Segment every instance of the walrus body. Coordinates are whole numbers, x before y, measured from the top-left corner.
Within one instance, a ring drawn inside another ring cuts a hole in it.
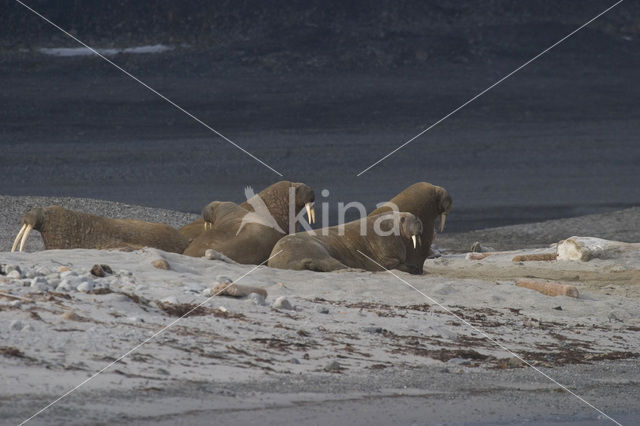
[[[192,241],[184,252],[185,255],[197,257],[203,256],[207,249],[213,249],[242,264],[259,264],[267,260],[275,244],[283,237],[289,233],[293,219],[291,215],[296,216],[306,206],[309,220],[313,221],[313,211],[311,206],[314,201],[314,191],[305,184],[282,181],[269,187],[240,205],[230,202],[215,201],[204,207],[202,215],[201,233]],[[292,191],[293,209],[289,207],[290,189]]]
[[[22,219],[22,227],[14,243],[12,251],[16,249],[19,242],[21,252],[31,230],[35,229],[41,233],[44,243],[45,249],[72,249],[76,248],[103,249],[123,248],[136,249],[144,247],[153,247],[169,252],[182,253],[188,244],[188,240],[176,230],[168,225],[159,223],[153,223],[129,219],[114,219],[73,211],[57,206],[52,206],[45,208],[36,208],[26,213]]]
[[[210,212],[207,222],[203,218],[203,223],[212,223],[212,228],[204,231],[192,241],[184,252],[186,256],[201,257],[209,249],[213,249],[242,264],[258,264],[265,261],[274,245],[286,234],[268,226],[258,223],[247,223],[243,224],[243,220],[250,212],[232,202],[215,202],[208,204]]]
[[[308,196],[309,202],[314,202],[311,188],[303,184],[286,181],[279,181],[266,188],[256,195],[262,199],[272,215],[277,216],[288,215],[288,212],[282,210],[283,206],[288,209],[288,193],[289,188],[296,185],[304,185],[309,193]],[[201,234],[205,231],[205,220],[201,217],[194,221],[180,228],[179,232],[185,236],[190,242],[195,240]],[[239,205],[239,206],[250,212],[255,210],[248,200]]]
[[[444,188],[430,184],[426,182],[419,182],[410,186],[394,197],[389,202],[370,213],[369,216],[373,216],[382,213],[391,211],[395,208],[401,212],[410,212],[420,219],[423,225],[423,231],[421,235],[422,244],[418,249],[409,251],[407,261],[409,264],[418,265],[421,273],[425,260],[430,254],[434,236],[434,229],[436,218],[440,217],[440,231],[444,230],[445,219],[451,208],[452,204],[452,198]],[[405,244],[408,249],[409,245],[406,241]]]
[[[274,246],[268,266],[281,269],[308,270],[326,272],[349,268],[356,268],[374,271],[389,269],[399,269],[406,272],[417,273],[420,269],[417,264],[408,263],[408,251],[414,250],[406,245],[404,240],[411,242],[413,237],[422,234],[422,224],[412,213],[400,212],[393,212],[367,217],[341,225],[314,231],[297,233],[284,237]],[[388,235],[396,225],[398,232]]]

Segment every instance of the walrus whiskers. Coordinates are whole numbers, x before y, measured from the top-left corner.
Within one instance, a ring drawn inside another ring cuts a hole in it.
[[[15,252],[15,251],[27,225],[25,224],[23,224],[17,235],[15,239],[12,247],[11,252]]]

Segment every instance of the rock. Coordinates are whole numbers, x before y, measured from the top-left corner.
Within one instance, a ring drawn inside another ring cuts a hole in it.
[[[63,319],[71,321],[82,321],[83,319],[82,317],[77,314],[73,311],[65,311],[61,316]]]
[[[219,275],[215,278],[218,283],[225,284],[230,284],[234,281],[231,278],[225,275]]]
[[[95,264],[90,271],[91,275],[98,277],[104,277],[109,274],[113,274],[113,271],[109,265],[101,264]]]
[[[30,280],[30,286],[33,290],[41,292],[45,292],[49,290],[51,286],[50,285],[46,278],[42,277],[36,277]]]
[[[23,327],[21,331],[24,332],[31,332],[35,330],[31,324],[27,324],[27,325]]]
[[[48,285],[48,282],[46,278],[42,277],[36,277],[31,279],[31,287],[35,287],[39,284]]]
[[[211,288],[206,288],[206,289],[202,291],[202,296],[205,297],[210,297],[214,294],[213,293]]]
[[[471,249],[470,251],[474,253],[479,253],[494,252],[497,251],[493,248],[488,246],[484,246],[478,241],[477,241],[472,244]]]
[[[60,273],[65,272],[71,271],[70,270],[69,268],[65,266],[61,266],[58,270]]]
[[[292,305],[289,301],[285,296],[279,296],[274,302],[272,307],[275,309],[288,310],[292,310],[294,309]]]
[[[175,296],[169,296],[161,300],[162,303],[177,304],[175,305],[180,304]]]
[[[151,263],[155,268],[163,270],[169,270],[171,269],[169,263],[164,259],[157,259],[151,262]]]
[[[20,275],[20,279],[22,276],[22,271],[20,267],[16,265],[4,264],[0,266],[0,274],[4,275],[8,275],[8,274],[13,271],[17,271]]]
[[[81,282],[76,288],[76,290],[85,293],[91,292],[94,288],[94,284],[92,280],[88,280]]]
[[[79,275],[75,272],[68,270],[67,270],[60,273],[60,278],[64,279],[65,278],[74,276],[78,276]]]
[[[364,327],[362,330],[369,333],[381,333],[384,331],[383,328],[379,327]]]
[[[336,361],[331,361],[324,367],[324,371],[328,372],[337,373],[341,372],[344,368]]]
[[[246,297],[252,293],[256,293],[261,295],[265,298],[267,297],[267,293],[265,289],[260,287],[243,285],[233,283],[229,282],[221,282],[212,289],[212,294],[235,297]]]
[[[77,280],[63,279],[58,285],[56,288],[56,291],[61,292],[69,292],[76,291],[76,289],[79,284],[79,280]]]
[[[18,331],[22,330],[24,326],[22,322],[23,321],[17,320],[12,320],[9,325],[9,329],[12,330]]]
[[[323,314],[329,314],[330,312],[329,308],[321,305],[322,306],[317,306],[316,309],[317,312]]]
[[[227,263],[236,264],[238,263],[223,254],[216,251],[212,249],[207,249],[205,253],[204,257],[209,260],[218,260],[226,262]]]
[[[260,306],[264,306],[267,304],[264,296],[263,295],[258,293],[252,292],[247,296],[248,300],[255,304]]]
[[[293,364],[300,364],[300,361],[296,358],[291,358],[290,361]]]
[[[22,277],[22,275],[20,271],[18,270],[10,270],[6,275],[8,278],[13,279],[21,279]]]
[[[28,271],[23,275],[27,278],[31,278],[30,279],[37,277],[39,274],[35,270],[31,269],[30,270],[26,270]]]

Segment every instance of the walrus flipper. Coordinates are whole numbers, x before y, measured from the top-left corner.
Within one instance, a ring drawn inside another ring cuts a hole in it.
[[[350,268],[332,257],[325,257],[327,258],[317,259],[306,258],[301,260],[300,263],[303,267],[299,269],[304,269],[319,272],[329,272]]]

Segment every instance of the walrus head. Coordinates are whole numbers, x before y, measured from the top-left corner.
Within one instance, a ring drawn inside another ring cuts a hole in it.
[[[15,252],[16,249],[20,244],[19,251],[22,252],[28,236],[33,229],[41,231],[45,219],[46,211],[44,208],[39,207],[31,210],[24,215],[22,219],[22,226],[14,241],[11,252]]]
[[[202,217],[204,221],[204,230],[211,229],[216,219],[216,217],[220,217],[233,210],[234,204],[230,202],[213,201],[205,206],[202,211]]]
[[[303,207],[306,209],[307,217],[310,224],[315,223],[315,212],[314,208],[315,194],[312,188],[307,185],[303,183],[292,183],[292,185],[295,189],[295,210],[296,214],[301,211]]]
[[[446,215],[450,212],[452,205],[452,199],[448,192],[443,187],[436,186],[435,188],[438,199],[438,213],[440,216],[440,232],[443,232],[446,220]]]
[[[418,246],[422,244],[421,239],[421,235],[423,231],[423,225],[421,221],[414,215],[410,213],[404,212],[399,213],[400,217],[400,233],[402,237],[412,240],[414,249]]]

